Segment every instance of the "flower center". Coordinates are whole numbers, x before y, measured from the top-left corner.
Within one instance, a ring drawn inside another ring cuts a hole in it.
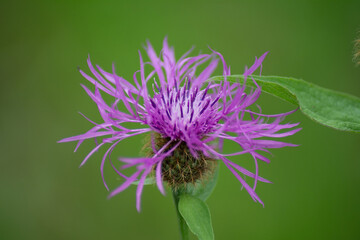
[[[168,85],[163,90],[157,86],[158,92],[154,91],[154,97],[149,99],[151,104],[148,114],[149,125],[156,131],[172,139],[177,139],[185,141],[193,134],[197,136],[201,136],[212,131],[221,117],[217,110],[218,110],[217,103],[219,99],[219,94],[208,94],[210,84],[206,89],[200,90],[196,87],[191,87],[189,83],[188,83],[181,87],[174,87],[170,89]]]

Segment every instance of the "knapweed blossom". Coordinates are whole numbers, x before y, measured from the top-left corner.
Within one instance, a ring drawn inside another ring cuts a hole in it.
[[[261,72],[262,63],[267,53],[263,54],[260,58],[255,58],[254,64],[243,73],[245,81],[252,81],[257,87],[249,91],[245,91],[245,84],[227,82],[226,76],[230,76],[230,70],[221,54],[214,51],[210,54],[202,54],[189,58],[190,50],[176,62],[173,48],[169,47],[165,38],[160,56],[157,55],[149,42],[145,48],[150,62],[144,62],[140,52],[140,69],[133,74],[133,84],[117,75],[113,65],[112,72],[107,72],[98,66],[93,66],[88,58],[88,65],[94,78],[80,70],[81,74],[95,86],[94,92],[83,86],[86,92],[97,105],[103,121],[100,125],[88,119],[95,126],[84,134],[64,139],[59,142],[78,141],[77,148],[86,139],[103,137],[92,151],[86,156],[81,165],[85,163],[93,153],[106,144],[110,144],[101,161],[101,174],[106,188],[108,188],[103,175],[104,164],[115,147],[124,139],[141,134],[150,133],[151,137],[150,143],[151,149],[150,156],[138,158],[123,158],[119,160],[125,164],[119,169],[113,168],[119,175],[124,178],[124,182],[110,193],[111,197],[128,188],[134,181],[139,181],[136,194],[137,209],[140,210],[140,198],[146,177],[151,173],[155,176],[156,183],[161,193],[165,193],[163,185],[163,181],[173,188],[182,184],[195,183],[200,180],[205,173],[211,170],[213,161],[220,160],[233,173],[254,200],[264,204],[255,192],[257,181],[270,182],[259,176],[258,167],[258,161],[270,162],[261,154],[271,148],[278,148],[295,145],[277,141],[260,139],[264,137],[271,138],[285,137],[293,134],[301,129],[294,129],[298,124],[280,124],[288,113],[273,115],[262,114],[260,108],[255,103],[261,92],[260,88],[251,76],[258,68]],[[230,156],[240,155],[245,153],[251,154],[255,163],[255,173],[250,172],[227,158]],[[224,140],[234,141],[239,147],[239,151],[227,154],[221,153]],[[211,82],[210,77],[220,62],[222,63],[224,82]],[[101,91],[114,97],[115,101],[110,105],[104,101],[101,95]],[[120,169],[136,167],[134,173],[130,176],[125,176]],[[139,123],[141,127],[134,129],[125,128],[124,123]],[[245,176],[253,178],[255,183],[251,187],[245,180]],[[204,65],[203,70],[197,74],[196,70],[199,66]],[[122,103],[124,111],[120,111],[118,107]],[[254,104],[257,110],[249,109]],[[151,68],[145,72],[145,68]]]

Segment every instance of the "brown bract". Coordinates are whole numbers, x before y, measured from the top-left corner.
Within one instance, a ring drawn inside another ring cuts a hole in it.
[[[212,174],[215,168],[217,163],[214,159],[207,157],[201,152],[197,152],[198,156],[196,158],[192,155],[185,142],[182,142],[174,151],[171,155],[165,158],[162,163],[162,180],[166,182],[171,189],[177,189],[182,187],[186,187],[186,185],[191,184],[195,185],[207,180],[208,176]],[[159,133],[154,133],[154,138],[155,148],[158,150],[162,148],[165,144],[169,142],[170,138],[163,138]],[[147,138],[143,148],[143,152],[149,157],[155,155],[151,146],[151,138],[150,134]],[[167,148],[167,150],[175,146],[179,142],[173,141]]]

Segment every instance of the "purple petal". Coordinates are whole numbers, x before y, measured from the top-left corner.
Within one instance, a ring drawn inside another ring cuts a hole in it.
[[[136,207],[138,212],[140,212],[141,202],[141,195],[143,188],[145,180],[148,174],[151,172],[152,168],[153,167],[148,167],[144,172],[140,179],[137,189],[136,194]]]
[[[161,171],[162,167],[162,160],[158,162],[156,169],[156,181],[158,188],[163,195],[165,195],[165,192],[164,187],[162,181]]]
[[[110,193],[109,198],[110,198],[121,192],[130,186],[133,182],[137,180],[137,178],[140,174],[143,169],[140,169],[131,176],[121,185]]]
[[[93,154],[94,153],[103,145],[104,145],[104,143],[100,143],[102,144],[97,145],[85,158],[82,162],[79,167],[82,167]]]

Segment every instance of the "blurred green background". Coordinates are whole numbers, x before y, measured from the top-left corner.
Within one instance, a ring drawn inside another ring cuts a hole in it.
[[[118,74],[129,79],[139,67],[138,51],[148,38],[159,52],[164,37],[168,36],[170,44],[175,46],[177,58],[194,45],[197,51],[209,52],[208,45],[224,55],[233,73],[242,73],[245,65],[250,65],[255,58],[266,51],[271,51],[264,63],[263,74],[297,77],[333,89],[360,96],[360,68],[352,61],[353,43],[360,28],[360,1],[153,1],[2,1],[0,11],[1,37],[0,42],[1,100],[0,239],[178,239],[177,221],[171,195],[162,196],[155,187],[145,187],[140,215],[135,208],[135,186],[108,201],[100,175],[99,166],[103,151],[96,153],[81,170],[79,164],[94,145],[93,141],[86,142],[77,153],[72,153],[76,143],[56,144],[59,139],[84,132],[92,126],[76,112],[82,112],[95,120],[100,120],[96,106],[78,84],[90,85],[77,71],[77,65],[89,73],[85,60],[90,53],[93,61],[110,71],[112,62],[116,64]],[[359,135],[341,132],[316,124],[297,112],[287,119],[292,122],[301,121],[302,131],[286,140],[302,146],[274,150],[271,164],[260,164],[260,174],[275,184],[259,184],[257,192],[265,203],[265,208],[254,202],[233,175],[222,164],[218,185],[208,202],[212,215],[216,239],[359,239],[360,215],[360,178]],[[120,156],[135,157],[139,155],[141,136],[121,143],[112,155],[114,159]],[[295,107],[264,94],[260,100],[263,112],[271,114],[290,110]],[[105,175],[112,189],[121,183],[108,166]],[[251,158],[244,156],[235,161],[253,168]]]

